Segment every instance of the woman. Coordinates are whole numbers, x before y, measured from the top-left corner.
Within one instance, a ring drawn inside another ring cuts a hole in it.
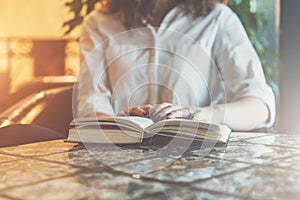
[[[275,110],[274,96],[271,89],[266,83],[260,61],[249,40],[238,18],[228,7],[213,0],[107,0],[100,10],[95,11],[86,18],[80,41],[83,64],[79,75],[78,98],[78,117],[96,116],[101,117],[115,115],[132,115],[148,117],[156,121],[168,118],[183,118],[222,123],[234,130],[246,131],[251,129],[271,126],[274,122]]]

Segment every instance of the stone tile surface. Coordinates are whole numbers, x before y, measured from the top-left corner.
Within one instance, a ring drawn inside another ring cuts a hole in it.
[[[52,154],[73,150],[77,148],[82,148],[82,146],[78,146],[78,144],[74,143],[67,143],[62,140],[57,140],[59,141],[53,141],[36,143],[10,147],[4,148],[0,148],[0,152],[4,153],[30,157],[31,156],[38,156]]]
[[[188,188],[184,188],[177,186],[151,182],[145,182],[141,180],[126,176],[114,175],[107,173],[87,173],[67,178],[59,179],[33,185],[34,191],[29,187],[22,187],[8,190],[4,193],[13,197],[18,197],[22,196],[28,199],[113,199],[150,199],[222,199],[235,199],[234,197],[192,190]]]
[[[274,135],[267,133],[232,133],[230,142],[227,147],[216,147],[210,150],[193,150],[180,154],[172,152],[168,153],[138,148],[96,146],[87,148],[83,145],[72,143],[67,143],[61,140],[10,147],[0,149],[0,199],[246,199],[300,199],[300,137],[295,135]]]
[[[66,165],[60,165],[55,163],[43,162],[38,160],[28,159],[23,160],[19,160],[0,164],[0,190],[8,187],[12,187],[18,185],[29,184],[34,182],[46,180],[50,178],[60,177],[61,176],[74,173],[81,169],[73,168]]]
[[[0,164],[3,163],[12,161],[20,159],[20,158],[13,156],[0,154]]]
[[[288,148],[273,146],[264,145],[260,144],[244,143],[244,145],[230,145],[225,149],[215,149],[208,155],[211,157],[239,162],[245,162],[257,164],[267,163],[272,161],[276,159],[283,158],[293,155],[297,155],[300,153],[299,149]]]
[[[292,171],[278,168],[270,167],[256,167],[251,169],[243,171],[237,173],[206,181],[193,185],[200,189],[205,189],[214,188],[215,191],[232,193],[234,194],[238,194],[242,196],[257,199],[300,199],[300,172]]]

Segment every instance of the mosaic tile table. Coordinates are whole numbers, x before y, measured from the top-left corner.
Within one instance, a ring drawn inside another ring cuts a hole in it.
[[[281,135],[258,133],[232,133],[230,141],[227,147],[210,149],[210,151],[196,150],[187,152],[182,155],[158,153],[154,151],[136,148],[98,147],[93,148],[73,143],[67,143],[61,140],[24,145],[0,149],[0,199],[300,199],[300,136],[290,135]]]

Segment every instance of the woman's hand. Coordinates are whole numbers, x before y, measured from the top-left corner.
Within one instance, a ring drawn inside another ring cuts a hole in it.
[[[157,104],[151,107],[149,111],[149,117],[155,122],[160,121],[166,119],[182,118],[187,119],[191,119],[194,117],[194,113],[198,112],[200,108],[187,106],[174,105],[170,103],[164,103],[162,104]]]
[[[139,106],[130,108],[126,111],[121,111],[118,115],[124,116],[128,115],[133,116],[149,117],[155,122],[166,119],[182,118],[187,119],[191,119],[199,121],[206,122],[221,124],[225,124],[226,125],[233,130],[240,131],[248,131],[257,127],[268,120],[269,116],[269,112],[268,108],[264,102],[259,99],[255,97],[246,97],[236,101],[228,103],[211,106],[201,107],[186,106],[174,105],[170,103],[162,103],[162,104]]]
[[[160,104],[152,105],[148,104],[143,106],[129,107],[126,111],[122,111],[118,113],[118,116],[136,116],[150,118],[155,122],[160,121],[166,119],[173,119],[178,118],[189,119],[193,119],[203,121],[207,121],[207,122],[211,121],[211,113],[212,115],[211,109],[195,107],[191,106],[186,106],[174,105],[170,103],[164,103]]]
[[[122,111],[118,113],[118,116],[135,116],[144,117],[148,118],[149,116],[149,111],[153,106],[149,104],[142,106],[131,107],[126,110],[127,111]]]

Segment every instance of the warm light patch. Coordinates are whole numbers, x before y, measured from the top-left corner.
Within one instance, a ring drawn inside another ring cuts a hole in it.
[[[23,124],[31,124],[32,122],[36,117],[37,116],[43,111],[46,106],[46,104],[48,103],[45,102],[41,103],[32,108],[22,120],[20,123]]]
[[[5,42],[0,40],[0,73],[6,72],[7,70],[7,46]]]
[[[68,13],[65,9],[64,5],[68,0],[11,0],[7,1],[1,1],[0,11],[1,15],[0,22],[0,37],[13,37],[46,38],[58,38],[62,37],[63,33],[62,26],[63,21],[67,18]]]
[[[14,78],[11,79],[11,87],[10,91],[11,93],[15,92],[16,88],[21,84],[27,81],[28,81],[32,80],[34,75],[33,62],[34,62],[33,59],[27,56],[17,55],[19,56],[15,56],[11,59],[11,63],[10,76]]]
[[[5,120],[0,124],[0,128],[5,127],[11,124],[11,121],[7,120]]]

